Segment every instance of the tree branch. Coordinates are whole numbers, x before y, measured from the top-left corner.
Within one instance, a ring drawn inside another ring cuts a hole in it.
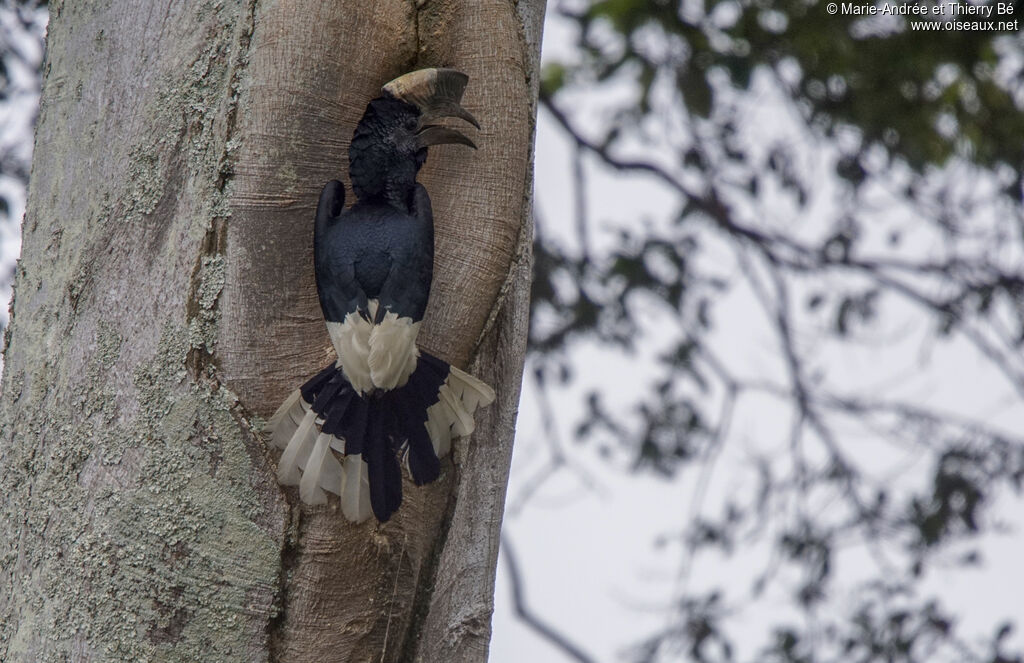
[[[506,564],[511,589],[514,610],[517,616],[540,636],[567,656],[579,663],[596,663],[596,659],[592,658],[565,636],[558,632],[539,617],[527,606],[523,581],[517,558],[507,535],[502,534],[501,541],[501,552]]]

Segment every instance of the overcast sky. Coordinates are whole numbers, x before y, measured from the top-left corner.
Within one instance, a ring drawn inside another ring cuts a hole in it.
[[[768,627],[787,616],[800,623],[789,594],[797,581],[784,576],[757,601],[748,601],[752,579],[768,565],[769,549],[760,544],[729,559],[704,557],[689,565],[681,545],[657,542],[682,530],[694,512],[712,513],[725,497],[754,490],[749,458],[757,452],[778,453],[788,435],[791,412],[770,399],[752,399],[738,407],[725,450],[715,462],[699,509],[692,502],[701,484],[701,470],[682,471],[672,481],[629,471],[623,457],[603,458],[592,445],[579,445],[572,441],[572,430],[583,415],[582,394],[597,386],[623,414],[655,375],[654,351],[626,357],[586,343],[571,352],[580,377],[571,389],[549,391],[561,434],[553,441],[545,434],[537,389],[526,371],[504,530],[516,553],[530,609],[600,663],[623,660],[631,646],[669,624],[670,603],[689,589],[702,589],[728,578],[734,602],[749,605],[729,623],[743,656],[753,656],[769,639]],[[884,323],[858,346],[813,347],[813,357],[844,388],[906,399],[942,411],[973,417],[1011,433],[1024,430],[1022,401],[992,365],[961,339],[922,341],[922,334],[933,334],[916,310],[883,310]],[[984,565],[973,571],[940,564],[927,574],[921,596],[937,594],[959,615],[964,635],[989,637],[1003,619],[1022,619],[1024,516],[1020,500],[1006,499],[992,511],[1003,532],[983,538]],[[642,220],[656,228],[666,225],[676,206],[674,199],[652,182],[609,172],[592,163],[588,168],[587,197],[595,243],[615,243],[615,228]],[[738,287],[716,306],[714,347],[744,375],[778,379],[778,350],[768,325],[749,292]],[[574,219],[571,145],[542,111],[538,124],[536,163],[536,201],[544,232],[571,242]],[[571,661],[514,616],[505,561],[499,563],[491,663]],[[928,455],[894,451],[851,429],[857,460],[895,486],[920,487],[932,468]],[[852,545],[837,554],[836,598],[825,606],[840,606],[855,582],[880,573],[863,546]],[[799,129],[787,127],[787,113],[769,91],[763,91],[748,106],[749,125],[769,127],[749,140],[767,142],[769,131],[800,141]],[[830,154],[804,142],[800,159],[807,172],[821,173],[817,188],[821,201],[803,221],[813,234],[816,217],[827,220],[834,183],[828,180]],[[544,60],[572,58],[572,27],[549,14],[544,41]],[[909,220],[910,251],[929,252],[934,240],[908,211],[879,197],[881,219]],[[553,444],[564,450],[571,461],[536,488],[537,477],[546,477]],[[659,318],[654,310],[644,333],[650,348],[657,348]],[[789,210],[780,202],[777,214],[787,224]],[[1021,646],[1019,633],[1011,643]]]

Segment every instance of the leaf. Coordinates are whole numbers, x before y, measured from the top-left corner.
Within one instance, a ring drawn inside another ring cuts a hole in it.
[[[568,70],[564,64],[557,62],[546,63],[542,68],[540,87],[540,93],[542,97],[551,98],[566,85]]]
[[[713,91],[706,78],[703,71],[699,70],[690,63],[677,71],[677,85],[683,96],[684,102],[689,110],[699,116],[706,118],[710,116],[713,104]]]

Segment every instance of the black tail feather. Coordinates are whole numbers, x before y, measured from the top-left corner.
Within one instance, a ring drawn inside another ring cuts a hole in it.
[[[313,403],[316,395],[338,371],[333,363],[322,370],[300,387],[302,398],[308,403]]]
[[[329,403],[324,411],[323,417],[324,421],[321,431],[328,434],[333,435],[341,439],[348,439],[344,432],[343,424],[347,413],[354,410],[351,406],[354,400],[360,400],[354,391],[346,381],[333,400]],[[316,405],[314,402],[314,410]]]
[[[384,462],[386,449],[383,443],[383,432],[378,410],[378,402],[372,402],[369,407],[365,445],[363,456],[368,466],[368,473],[371,507],[378,521],[384,522],[390,518],[391,513],[388,509],[385,482]]]
[[[395,391],[400,391],[403,395],[414,403],[414,407],[418,410],[424,412],[438,401],[438,390],[443,381],[438,382],[435,375],[431,375],[431,370],[420,370],[418,366],[405,386]],[[428,356],[424,353],[421,357]]]
[[[420,373],[420,380],[421,388],[428,386],[432,388],[428,390],[432,402],[437,402],[437,392],[441,385],[445,383],[449,374],[450,367],[448,363],[434,357],[427,353],[421,353],[417,365],[417,370],[413,373]]]
[[[326,421],[330,406],[334,405],[334,400],[340,389],[348,386],[347,381],[340,379],[340,374],[336,373],[319,391],[312,402],[312,409]]]
[[[369,405],[365,398],[358,395],[354,395],[350,406],[345,413],[341,423],[341,430],[342,436],[345,440],[345,454],[363,454],[366,440],[369,418]]]
[[[371,508],[379,522],[386,522],[401,504],[402,496],[401,470],[386,431],[385,420],[381,399],[374,399],[370,406],[364,456],[368,466]]]
[[[401,426],[401,435],[397,438],[405,442],[405,448],[409,470],[416,485],[422,485],[436,480],[440,474],[440,463],[424,424],[426,408],[414,392],[402,389],[393,392],[396,412],[401,413],[395,419]]]
[[[386,487],[389,500],[389,506],[393,507],[392,512],[398,509],[402,501],[402,472],[399,460],[400,449],[404,442],[404,431],[393,407],[394,403],[386,401],[382,397],[379,409],[386,454],[385,459],[385,467],[387,478]]]
[[[344,441],[344,454],[359,455],[366,461],[372,511],[379,521],[386,522],[402,503],[402,472],[399,458],[403,453],[414,483],[421,486],[439,478],[441,465],[426,425],[429,409],[438,402],[440,389],[447,379],[450,371],[448,363],[422,352],[415,371],[404,386],[388,391],[361,395],[354,390],[340,369],[333,364],[325,368],[301,387],[302,398],[316,414],[321,432],[332,435]]]

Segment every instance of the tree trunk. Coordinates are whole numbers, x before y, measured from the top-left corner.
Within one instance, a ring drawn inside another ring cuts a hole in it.
[[[320,2],[215,0],[133,4],[80,0],[52,3],[44,88],[12,320],[5,339],[0,464],[0,661],[180,660],[227,661],[482,661],[486,659],[498,538],[525,345],[530,259],[531,162],[542,0]],[[498,401],[481,413],[474,438],[458,442],[437,483],[420,489],[407,482],[405,503],[390,523],[347,524],[335,502],[319,508],[300,505],[293,491],[279,488],[261,424],[287,394],[332,357],[313,282],[311,237],[314,200],[326,179],[347,179],[347,144],[359,115],[383,82],[415,67],[454,66],[471,76],[464,103],[483,124],[477,152],[434,148],[421,177],[432,197],[437,227],[435,283],[420,342],[424,348],[495,385]]]

